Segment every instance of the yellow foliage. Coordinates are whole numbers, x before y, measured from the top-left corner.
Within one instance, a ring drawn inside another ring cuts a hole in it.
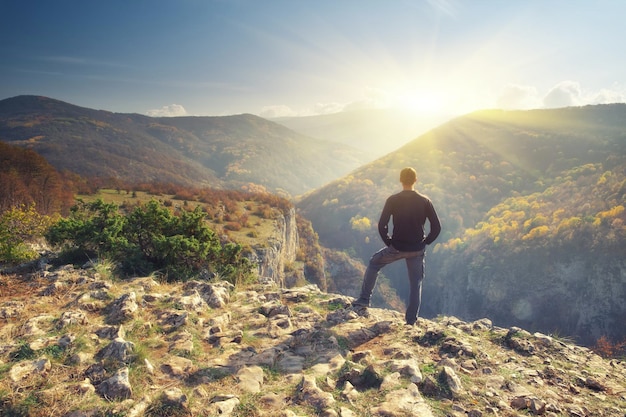
[[[574,228],[582,224],[582,219],[579,217],[570,217],[570,218],[562,220],[558,226],[558,230],[559,232]]]
[[[527,240],[539,238],[547,235],[550,231],[549,227],[544,225],[545,226],[539,226],[532,229],[525,235],[522,238],[522,240]]]
[[[625,209],[623,205],[619,205],[614,207],[609,210],[601,212],[599,212],[597,216],[602,219],[607,218],[615,218],[619,216],[623,213],[624,213]]]
[[[566,211],[562,208],[560,208],[556,210],[552,213],[553,222],[555,222],[559,221],[562,216],[565,212]]]
[[[351,229],[359,231],[364,232],[368,231],[371,227],[371,223],[370,219],[366,217],[355,216],[350,219]]]
[[[445,245],[446,248],[449,249],[454,250],[463,244],[463,240],[462,239],[457,237],[457,238],[450,239]]]

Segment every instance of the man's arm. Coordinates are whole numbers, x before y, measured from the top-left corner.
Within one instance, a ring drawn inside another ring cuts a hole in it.
[[[441,231],[441,224],[437,214],[431,201],[429,203],[427,213],[427,217],[429,221],[430,229],[428,236],[424,240],[425,244],[430,244],[436,240]]]
[[[390,219],[391,215],[391,211],[389,205],[389,200],[387,200],[385,204],[378,223],[378,227],[379,235],[387,247],[391,244],[391,238],[388,234],[388,226]]]

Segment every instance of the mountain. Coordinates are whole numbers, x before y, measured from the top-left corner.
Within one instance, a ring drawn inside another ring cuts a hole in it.
[[[429,318],[442,314],[455,315],[468,321],[487,316],[502,325],[513,325],[544,332],[557,331],[588,344],[605,335],[618,340],[626,338],[626,307],[622,302],[626,297],[626,210],[626,104],[616,104],[549,110],[476,112],[443,124],[393,152],[354,171],[350,174],[304,196],[297,204],[301,213],[311,221],[323,245],[352,252],[364,262],[382,245],[375,226],[386,197],[400,189],[399,172],[404,166],[413,166],[418,172],[417,189],[431,198],[443,222],[443,231],[437,243],[428,249],[422,314]],[[403,265],[397,264],[383,270],[399,294],[406,294],[408,286]],[[372,225],[364,231],[362,224]]]
[[[418,113],[391,109],[361,109],[323,115],[300,117],[287,117],[270,119],[300,133],[313,137],[328,140],[353,147],[365,152],[368,157],[368,162],[397,149],[401,146],[409,142],[428,130],[445,121],[444,117],[425,116]]]
[[[364,152],[344,145],[305,136],[276,123],[248,114],[220,117],[197,117],[153,118],[136,114],[123,114],[84,108],[48,98],[35,96],[20,96],[0,101],[0,141],[34,150],[43,156],[59,170],[66,170],[88,177],[112,177],[131,182],[170,182],[180,184],[218,188],[238,188],[251,184],[260,185],[271,191],[297,195],[318,187],[349,172],[362,164],[365,159]]]
[[[588,349],[549,335],[496,326],[488,319],[466,322],[453,317],[419,320],[417,326],[406,326],[400,312],[374,308],[361,315],[347,307],[353,298],[324,292],[311,285],[287,289],[265,284],[236,288],[224,281],[157,282],[154,276],[123,280],[107,275],[102,267],[77,269],[69,265],[53,269],[42,260],[37,270],[25,275],[1,275],[0,315],[4,323],[0,330],[0,405],[2,416],[60,417],[113,416],[144,417],[171,416],[323,416],[441,416],[522,415],[623,417],[626,398],[626,362],[615,359],[606,359]]]

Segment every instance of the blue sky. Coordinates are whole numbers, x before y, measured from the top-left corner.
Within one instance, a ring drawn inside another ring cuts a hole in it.
[[[325,0],[104,0],[0,0],[0,99],[26,94],[41,95],[96,109],[154,115],[221,115],[251,113],[267,117],[320,114],[366,107],[404,107],[423,115],[457,115],[484,108],[538,108],[626,101],[626,57],[624,53],[626,0]]]

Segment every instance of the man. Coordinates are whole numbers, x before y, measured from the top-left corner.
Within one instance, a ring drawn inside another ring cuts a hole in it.
[[[402,191],[389,197],[386,201],[378,223],[378,230],[381,237],[386,246],[373,255],[365,272],[360,297],[352,303],[355,308],[369,307],[371,297],[380,269],[389,264],[401,259],[405,259],[410,286],[409,300],[405,315],[406,324],[412,325],[416,322],[421,302],[422,282],[424,275],[424,265],[425,247],[437,238],[441,230],[441,226],[438,216],[430,199],[414,190],[414,186],[417,180],[416,171],[412,168],[403,168],[400,174],[400,181],[403,187]],[[390,238],[388,231],[388,225],[391,218],[393,219],[393,232]],[[429,223],[429,232],[426,237],[424,227],[427,219]]]

